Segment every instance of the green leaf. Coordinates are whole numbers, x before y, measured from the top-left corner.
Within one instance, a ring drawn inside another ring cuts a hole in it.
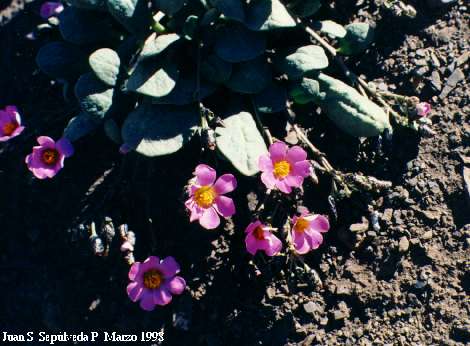
[[[227,83],[228,87],[236,92],[248,94],[257,94],[266,88],[272,80],[272,72],[269,64],[261,58],[250,61],[241,63],[235,66],[234,67],[231,77]]]
[[[157,8],[164,13],[168,15],[173,15],[177,12],[183,7],[184,3],[185,0],[153,0],[153,2],[156,8]]]
[[[96,130],[100,124],[100,122],[97,122],[95,118],[89,114],[85,112],[81,112],[76,116],[71,119],[64,130],[63,137],[67,138],[69,141],[73,142],[83,137]]]
[[[321,0],[292,0],[294,1],[290,1],[287,7],[291,12],[300,17],[307,17],[311,16],[317,12],[321,7]]]
[[[117,37],[113,30],[111,18],[99,12],[80,9],[73,7],[66,7],[59,15],[59,29],[64,40],[74,44],[82,45],[91,44],[99,42],[106,42],[112,40]]]
[[[139,56],[139,61],[158,55],[180,39],[179,35],[174,33],[168,34],[162,34],[158,35],[157,33],[152,33],[146,40],[142,49]]]
[[[114,89],[109,87],[101,81],[91,72],[84,74],[80,77],[75,86],[75,94],[79,102],[81,109],[94,117],[96,121],[97,121],[105,117],[113,104]]]
[[[322,47],[314,45],[310,45],[298,48],[295,52],[281,59],[276,60],[276,66],[281,72],[287,74],[290,79],[298,79],[310,72],[326,68],[328,65],[328,59]]]
[[[346,36],[347,32],[345,28],[341,25],[333,21],[329,20],[319,22],[315,23],[315,27],[318,27],[318,30],[329,35],[333,37],[340,38],[342,38]]]
[[[247,17],[245,23],[249,29],[263,31],[281,28],[295,27],[296,23],[295,21],[284,6],[279,0],[252,0],[248,6],[247,11]]]
[[[77,8],[85,9],[96,10],[106,11],[107,9],[106,0],[70,0],[71,5]]]
[[[201,76],[208,81],[217,84],[224,83],[229,80],[230,76],[232,72],[232,64],[223,60],[214,54],[213,54],[202,60],[200,68]]]
[[[366,50],[369,45],[373,42],[374,38],[374,29],[366,23],[352,23],[354,24],[347,25],[346,28],[347,33],[344,37],[339,39],[339,47],[337,51],[342,54],[349,55],[353,55],[361,53]]]
[[[216,138],[217,148],[224,157],[233,164],[233,165],[242,175],[251,176],[259,173],[258,162],[260,156],[267,154],[267,148],[262,135],[261,135],[251,114],[247,112],[240,112],[229,116],[223,120],[224,127],[216,127]]]
[[[266,47],[266,42],[263,34],[251,31],[237,24],[229,24],[220,29],[216,34],[215,53],[221,58],[226,61],[234,63],[251,60],[263,54]]]
[[[86,69],[86,55],[76,46],[63,42],[52,42],[42,46],[36,57],[36,62],[41,71],[49,75],[50,77],[58,79],[70,79],[77,76]]]
[[[107,0],[108,9],[112,16],[128,30],[133,33],[141,33],[149,29],[152,19],[152,14],[148,7],[148,0]]]
[[[93,71],[98,78],[104,83],[111,87],[115,85],[117,81],[120,69],[120,59],[118,55],[114,50],[107,48],[103,48],[97,50],[89,56],[89,63]]]
[[[301,80],[296,82],[292,85],[290,89],[289,94],[293,100],[297,104],[306,104],[310,102],[317,102],[325,98],[325,93],[320,93],[320,87],[318,81],[308,78],[304,78]]]
[[[188,142],[197,130],[200,119],[198,108],[195,106],[189,106],[183,107],[163,105],[142,104],[132,112],[129,115],[123,124],[122,133],[123,142],[138,152],[146,156],[160,156],[170,154],[175,152],[182,148],[184,144]]]
[[[388,116],[381,107],[360,94],[357,90],[338,80],[321,73],[318,77],[320,88],[325,94],[325,98],[320,104],[326,110],[326,114],[337,126],[350,135],[358,137],[363,137],[376,136],[380,134],[387,128],[391,128]]]
[[[240,22],[244,22],[245,16],[243,4],[241,0],[211,0],[211,2],[215,8],[216,8],[227,18],[235,20]]]
[[[186,18],[183,28],[184,38],[188,40],[192,40],[196,34],[198,26],[198,17],[194,15],[191,15]]]
[[[152,102],[156,104],[162,104],[185,105],[190,104],[195,102],[198,100],[196,92],[197,83],[195,77],[189,78],[180,77],[177,82],[175,87],[168,95],[158,98],[153,98]],[[215,86],[207,83],[201,83],[199,93],[199,99],[201,100],[213,93],[216,89]]]
[[[179,74],[177,67],[171,63],[167,62],[162,62],[150,60],[146,60],[138,63],[136,68],[127,81],[127,90],[133,91],[143,95],[154,97],[161,97],[167,95],[172,91],[176,84]]]
[[[276,113],[281,111],[286,108],[287,97],[287,93],[284,87],[278,84],[273,83],[265,89],[260,93],[254,96],[254,101],[257,108],[259,112],[266,113]]]

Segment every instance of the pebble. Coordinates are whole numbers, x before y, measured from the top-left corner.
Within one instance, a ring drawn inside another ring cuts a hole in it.
[[[408,251],[410,243],[406,236],[404,236],[400,238],[399,243],[399,252],[404,253]]]
[[[426,232],[425,232],[422,237],[423,240],[427,240],[432,239],[433,235],[432,231],[431,230]]]
[[[463,170],[463,176],[464,180],[465,188],[467,199],[470,205],[470,168],[468,167],[464,167]]]

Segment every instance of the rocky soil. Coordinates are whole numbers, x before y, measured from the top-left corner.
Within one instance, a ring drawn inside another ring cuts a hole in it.
[[[189,225],[183,206],[182,189],[194,166],[203,158],[195,144],[172,157],[149,161],[132,155],[122,158],[106,138],[84,139],[78,144],[79,151],[55,180],[43,182],[32,179],[23,162],[37,134],[47,132],[56,138],[74,110],[62,102],[61,89],[38,73],[33,63],[39,42],[23,40],[33,24],[39,22],[36,3],[27,5],[26,10],[0,30],[0,104],[18,104],[31,130],[13,143],[0,147],[0,214],[2,238],[0,245],[0,330],[23,332],[27,330],[72,331],[100,330],[117,331],[165,331],[165,345],[462,345],[470,343],[470,114],[468,77],[469,67],[470,22],[469,7],[461,0],[447,7],[430,7],[423,1],[414,1],[418,14],[415,19],[399,18],[370,1],[329,1],[325,14],[344,24],[357,19],[374,22],[377,27],[377,44],[362,57],[345,61],[350,68],[374,82],[381,89],[419,97],[433,104],[431,116],[433,135],[420,137],[408,130],[396,130],[391,141],[384,141],[381,151],[374,141],[361,142],[343,135],[330,125],[319,125],[311,134],[312,141],[324,150],[336,168],[346,171],[359,171],[393,182],[393,187],[381,195],[356,195],[337,204],[338,218],[334,219],[327,202],[328,179],[320,176],[320,186],[311,184],[306,187],[305,204],[319,212],[329,214],[333,224],[322,247],[304,259],[313,272],[304,269],[301,263],[286,264],[283,257],[267,263],[261,258],[250,258],[244,251],[242,230],[248,221],[248,211],[263,194],[253,179],[240,179],[240,188],[234,193],[240,213],[219,232],[204,232],[196,225]],[[101,259],[92,255],[82,223],[99,221],[110,215],[117,224],[125,222],[137,233],[136,258],[143,259],[150,254],[176,256],[190,288],[170,305],[148,314],[128,300],[125,292],[127,268],[118,251],[118,241],[112,243],[110,256]],[[222,171],[228,171],[230,166],[208,159]]]

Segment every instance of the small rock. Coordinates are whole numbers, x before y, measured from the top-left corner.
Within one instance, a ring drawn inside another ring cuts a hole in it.
[[[404,236],[400,238],[399,243],[399,252],[404,253],[408,251],[409,247],[409,241],[406,236]]]
[[[363,219],[363,223],[359,223],[353,224],[349,227],[349,230],[352,232],[363,232],[367,231],[369,227],[369,223],[367,219]]]
[[[431,75],[431,83],[435,90],[440,91],[442,88],[442,84],[439,72],[435,70],[434,70]]]
[[[467,199],[470,204],[470,168],[466,167],[464,167],[463,170],[463,175],[465,187]]]
[[[348,318],[350,315],[350,311],[348,307],[344,301],[341,301],[338,305],[338,309],[333,312],[333,318],[336,320],[342,320]]]
[[[393,209],[389,208],[386,208],[382,214],[382,215],[381,219],[386,222],[390,222],[393,215]]]
[[[433,235],[432,231],[431,230],[426,232],[425,232],[422,237],[423,240],[427,240],[432,239]]]
[[[441,7],[449,5],[453,3],[457,2],[457,0],[428,0],[427,2],[429,6],[434,7]]]
[[[449,77],[446,82],[446,84],[444,88],[439,96],[442,99],[446,97],[456,86],[460,81],[464,80],[465,76],[464,72],[459,68],[458,68],[454,70],[454,71]]]
[[[313,316],[323,313],[324,310],[322,306],[317,303],[311,302],[310,300],[310,302],[303,304],[303,309],[304,307],[305,312]]]

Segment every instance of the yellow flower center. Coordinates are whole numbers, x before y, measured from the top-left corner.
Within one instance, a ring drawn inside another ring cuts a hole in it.
[[[42,161],[48,165],[52,165],[56,163],[59,155],[58,151],[54,149],[45,149],[42,154]]]
[[[294,230],[301,233],[305,231],[309,226],[309,221],[303,218],[298,218],[294,226]]]
[[[18,128],[18,124],[17,124],[13,122],[5,123],[2,129],[3,133],[5,136],[9,136]]]
[[[194,195],[194,199],[198,205],[199,206],[203,208],[207,208],[211,206],[217,196],[217,195],[213,187],[209,186],[203,186],[201,187],[195,191]]]
[[[163,276],[159,271],[155,269],[152,269],[144,273],[144,286],[149,289],[155,289],[159,287],[162,284],[163,280]]]
[[[265,239],[264,236],[264,231],[261,226],[259,226],[253,231],[253,235],[257,240],[261,240]]]
[[[281,179],[285,178],[290,172],[291,170],[291,166],[288,161],[283,160],[283,161],[276,162],[274,165],[273,173],[276,178]]]

